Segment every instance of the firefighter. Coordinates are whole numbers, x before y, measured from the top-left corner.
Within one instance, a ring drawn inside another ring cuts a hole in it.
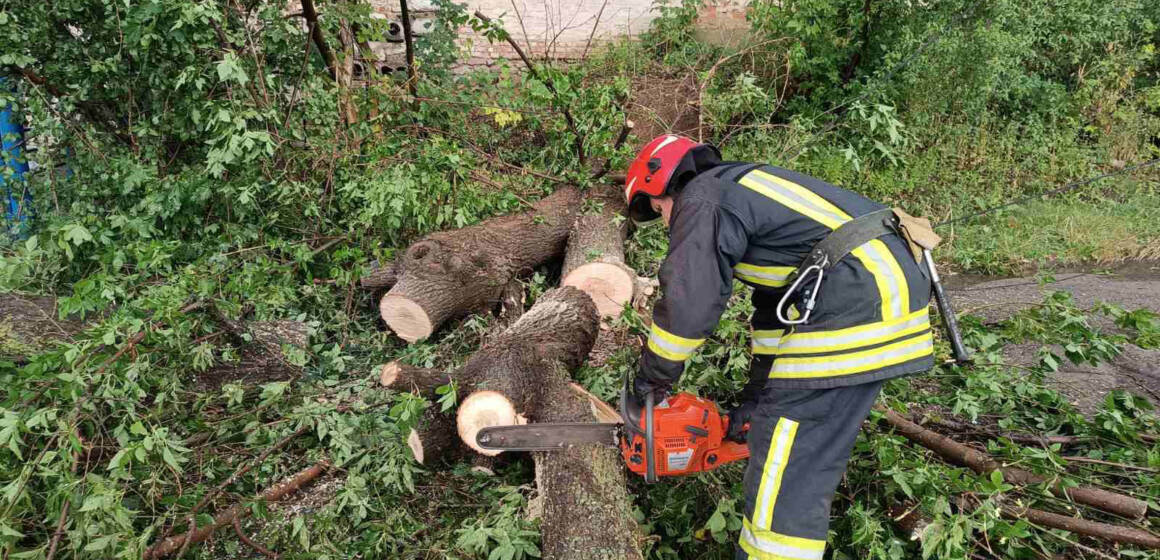
[[[832,498],[845,470],[855,439],[885,380],[932,369],[933,345],[928,307],[931,291],[930,279],[894,223],[890,210],[853,192],[786,169],[752,163],[722,162],[717,148],[675,135],[664,135],[647,143],[628,170],[625,193],[631,218],[639,223],[662,218],[670,233],[669,252],[659,272],[662,296],[656,307],[625,415],[637,419],[647,393],[660,403],[683,372],[685,364],[714,329],[731,295],[734,278],[753,288],[750,380],[741,395],[739,407],[730,413],[730,438],[749,443],[750,458],[745,476],[745,517],[735,558],[810,560],[823,558]]]

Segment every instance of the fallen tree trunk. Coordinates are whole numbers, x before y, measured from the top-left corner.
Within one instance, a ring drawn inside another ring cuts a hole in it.
[[[35,296],[6,293],[0,295],[0,359],[10,359],[17,362],[24,362],[32,355],[49,349],[54,342],[68,340],[83,329],[83,324],[76,320],[59,320],[56,298],[49,296]]]
[[[591,298],[575,288],[563,287],[546,293],[516,322],[468,361],[457,377],[474,391],[461,402],[457,417],[458,434],[466,445],[488,456],[498,453],[479,449],[474,439],[479,430],[488,426],[521,424],[529,420],[537,422],[591,422],[598,406],[571,385],[567,373],[580,365],[591,349],[598,330],[598,315]],[[639,544],[626,488],[623,463],[616,448],[598,446],[579,446],[557,452],[534,454],[542,513],[542,553],[546,560],[599,559],[640,559]]]
[[[562,364],[568,371],[579,367],[591,349],[598,330],[598,319],[591,298],[579,290],[567,287],[550,291],[541,296],[532,308],[481,350],[472,356],[456,376],[467,397],[460,402],[457,418],[458,435],[471,448],[486,455],[495,455],[499,452],[482,450],[475,442],[475,436],[482,427],[524,423],[542,404],[545,371],[554,364]]]
[[[457,230],[434,233],[411,245],[397,261],[398,280],[380,302],[381,317],[401,339],[411,342],[427,337],[446,320],[495,304],[513,277],[548,261],[562,253],[580,198],[577,189],[566,187],[534,204],[532,210],[519,214],[494,218],[477,225]]]
[[[235,519],[241,519],[250,515],[251,509],[245,504],[239,503],[217,514],[210,525],[194,529],[184,534],[170,537],[146,550],[143,556],[146,560],[168,557],[186,546],[186,540],[191,544],[205,541],[218,529],[231,525]],[[274,502],[282,499],[318,477],[330,467],[328,461],[321,461],[303,470],[264,491],[257,497],[257,501]]]
[[[590,191],[583,206],[588,208],[580,212],[571,228],[563,262],[561,286],[574,286],[587,294],[594,300],[601,317],[615,317],[619,315],[625,304],[632,301],[636,277],[635,272],[625,264],[623,244],[628,232],[628,221],[625,217],[625,203],[619,193],[595,192]]]
[[[904,437],[933,451],[951,463],[968,467],[981,474],[988,474],[997,470],[1001,472],[1006,482],[1017,485],[1047,483],[1051,492],[1058,496],[1133,520],[1142,519],[1147,512],[1147,503],[1129,496],[1096,488],[1082,486],[1069,488],[1056,481],[1050,481],[1043,477],[1018,468],[1006,467],[986,454],[959,443],[945,436],[924,428],[893,411],[882,407],[877,407],[887,421]]]

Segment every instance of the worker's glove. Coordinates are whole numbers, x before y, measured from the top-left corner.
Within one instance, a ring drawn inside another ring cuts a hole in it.
[[[643,376],[638,375],[626,388],[625,395],[622,399],[620,412],[625,423],[630,430],[640,432],[643,428],[642,419],[646,396],[651,393],[653,397],[654,407],[663,402],[667,397],[670,388],[670,384],[657,383]]]
[[[729,421],[729,425],[726,435],[726,439],[741,443],[747,443],[749,424],[757,409],[757,404],[756,400],[750,400],[743,403],[733,410],[728,413]]]
[[[751,421],[757,408],[757,404],[764,389],[765,379],[757,378],[749,381],[744,388],[740,396],[741,404],[735,409],[729,412],[729,425],[726,435],[726,439],[742,443],[747,443],[748,430],[747,426]]]

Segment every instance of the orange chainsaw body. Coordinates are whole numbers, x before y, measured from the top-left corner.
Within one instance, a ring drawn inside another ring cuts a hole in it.
[[[654,450],[655,469],[657,477],[686,475],[711,470],[737,460],[748,458],[749,452],[747,444],[724,439],[728,431],[729,417],[721,414],[714,402],[685,393],[680,393],[670,397],[654,408],[653,416]],[[621,442],[622,453],[629,470],[641,476],[646,476],[646,442],[642,435],[625,430]],[[645,430],[645,419],[642,413],[640,431]]]

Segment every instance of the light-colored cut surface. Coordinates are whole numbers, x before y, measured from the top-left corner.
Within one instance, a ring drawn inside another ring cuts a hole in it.
[[[418,463],[424,464],[424,453],[423,444],[417,431],[412,428],[406,442],[412,451],[413,456]]]
[[[399,337],[408,342],[414,342],[430,335],[433,330],[433,326],[426,312],[416,303],[409,299],[395,295],[388,294],[380,301],[380,312],[383,319],[387,324]]]
[[[476,442],[476,436],[480,430],[486,427],[525,424],[524,419],[516,411],[510,400],[501,393],[494,391],[481,391],[470,394],[460,405],[457,415],[457,430],[461,440],[474,450],[484,455],[495,456],[502,452],[498,450],[484,450]]]
[[[390,362],[381,366],[380,381],[381,385],[385,387],[391,386],[397,379],[401,368],[400,369],[397,362]]]
[[[601,317],[614,317],[619,316],[625,304],[632,299],[635,277],[622,267],[607,263],[594,262],[580,266],[574,270],[562,281],[562,285],[575,287],[588,294],[593,300]]]

